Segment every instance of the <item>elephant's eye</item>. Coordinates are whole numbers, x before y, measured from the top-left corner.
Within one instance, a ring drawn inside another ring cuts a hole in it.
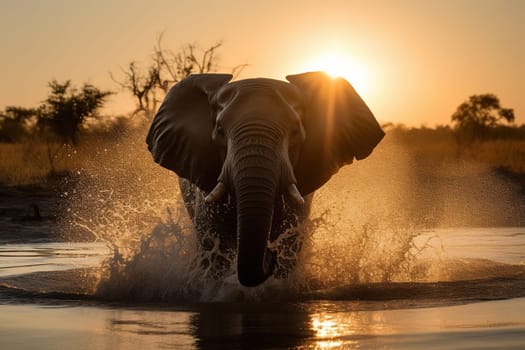
[[[292,128],[291,132],[290,137],[291,135],[291,143],[293,144],[302,143],[304,140],[305,139],[304,130],[302,127],[302,126],[299,122]]]

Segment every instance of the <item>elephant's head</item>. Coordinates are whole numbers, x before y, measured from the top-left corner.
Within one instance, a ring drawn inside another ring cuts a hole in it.
[[[263,78],[242,80],[229,83],[231,74],[206,74],[192,75],[177,84],[170,90],[155,117],[147,138],[148,146],[156,162],[194,183],[208,194],[206,202],[216,201],[229,192],[237,204],[238,278],[243,285],[254,286],[263,282],[273,271],[267,248],[275,202],[284,196],[298,204],[303,202],[302,196],[309,194],[324,184],[343,165],[368,156],[383,137],[383,132],[367,106],[348,82],[342,78],[332,79],[320,71],[288,76],[288,82]]]

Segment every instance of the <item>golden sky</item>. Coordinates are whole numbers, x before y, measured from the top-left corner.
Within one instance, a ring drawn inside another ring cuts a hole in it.
[[[72,79],[77,85],[87,81],[101,88],[118,91],[118,87],[110,80],[109,72],[116,73],[131,60],[146,61],[159,34],[164,32],[164,46],[175,49],[188,42],[206,47],[218,41],[224,42],[219,53],[221,70],[230,71],[236,64],[249,63],[240,78],[261,76],[284,79],[285,75],[319,68],[344,66],[340,70],[357,89],[381,122],[393,122],[416,126],[423,125],[448,124],[456,107],[471,95],[490,92],[499,96],[504,107],[514,108],[518,123],[525,123],[525,0],[427,0],[423,1],[397,0],[336,1],[282,0],[148,0],[0,0],[0,110],[8,105],[35,106],[47,96],[47,81]],[[133,102],[121,94],[111,97],[106,113],[123,113],[133,110]]]

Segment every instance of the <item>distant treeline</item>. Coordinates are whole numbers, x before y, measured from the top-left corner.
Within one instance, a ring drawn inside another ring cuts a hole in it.
[[[135,110],[128,115],[108,116],[100,113],[109,95],[115,94],[86,83],[77,87],[70,81],[59,82],[54,80],[48,83],[50,90],[46,99],[37,106],[29,108],[17,106],[9,106],[0,111],[0,183],[21,184],[41,182],[52,175],[71,173],[97,154],[98,150],[115,147],[124,139],[131,139],[142,144],[150,122],[158,106],[171,86],[191,74],[217,71],[217,51],[221,46],[220,42],[204,50],[190,43],[175,51],[163,48],[160,35],[149,60],[144,66],[131,61],[121,72],[111,76],[118,87],[135,99]],[[502,167],[525,175],[525,125],[514,125],[515,118],[513,109],[502,107],[497,96],[489,93],[471,96],[461,104],[450,118],[450,125],[410,127],[399,124],[388,123],[383,126],[389,138],[405,146],[404,150],[420,163],[426,162],[434,166],[448,161],[469,160],[484,163],[491,167]],[[242,64],[234,67],[231,72],[235,77],[246,65]]]
[[[48,85],[51,91],[45,100],[38,106],[31,108],[9,106],[0,111],[0,143],[22,143],[28,140],[39,140],[49,144],[66,144],[75,147],[80,140],[94,137],[110,139],[115,139],[127,131],[146,128],[161,101],[171,86],[191,74],[212,72],[217,70],[217,57],[216,52],[221,46],[220,42],[204,50],[192,44],[188,44],[175,51],[163,47],[161,34],[154,46],[149,63],[140,67],[134,60],[116,76],[111,73],[111,77],[118,86],[133,97],[135,101],[135,110],[127,116],[103,116],[99,113],[108,98],[113,92],[100,89],[88,83],[84,83],[79,89],[68,80],[64,82],[50,81]],[[411,127],[389,123],[384,125],[385,131],[404,140],[424,140],[428,142],[454,140],[460,147],[479,141],[484,141],[500,139],[525,140],[525,125],[514,125],[515,116],[512,108],[504,108],[496,95],[488,93],[471,96],[461,104],[450,118],[452,124],[430,128],[425,126]],[[241,64],[232,69],[232,75],[237,75],[246,65]]]
[[[28,140],[40,139],[45,140],[51,135],[52,131],[48,128],[44,128],[38,118],[37,113],[33,110],[17,109],[9,107],[4,111],[0,111],[0,143],[22,143]],[[139,127],[143,128],[147,120],[135,117],[119,115],[119,116],[102,116],[93,117],[81,125],[75,138],[86,141],[92,138],[102,138],[110,140]],[[422,126],[418,127],[409,127],[403,124],[385,123],[383,127],[387,134],[400,140],[404,140],[411,143],[419,141],[423,141],[432,143],[446,141],[454,141],[462,144],[463,135],[462,131],[448,125],[440,125],[433,127]],[[486,128],[483,133],[483,140],[525,140],[525,124],[520,125],[500,125]]]
[[[425,126],[415,127],[408,127],[402,124],[387,123],[382,126],[388,134],[395,137],[400,140],[404,140],[411,143],[419,141],[434,143],[444,141],[454,141],[460,143],[464,143],[465,136],[463,130],[447,125],[439,125],[433,128]],[[483,132],[483,140],[525,140],[525,124],[520,125],[499,125],[486,128]]]
[[[159,104],[171,86],[193,73],[206,73],[216,71],[218,62],[216,52],[223,44],[219,42],[204,50],[194,44],[186,44],[178,50],[173,50],[162,47],[162,33],[158,38],[149,61],[144,65],[139,65],[136,61],[132,61],[116,75],[110,73],[111,78],[120,89],[132,96],[135,102],[135,110],[127,116],[104,116],[99,113],[109,96],[115,92],[102,90],[86,82],[78,89],[70,81],[60,82],[54,80],[48,83],[50,90],[48,97],[38,106],[29,108],[16,106],[9,106],[0,111],[0,143],[22,143],[28,140],[71,145],[76,147],[78,142],[94,137],[111,139],[117,138],[125,132],[134,129],[144,128],[155,112]],[[231,72],[235,77],[247,64],[241,64],[232,68]]]
[[[133,118],[129,116],[120,115],[116,116],[102,116],[95,114],[88,116],[85,121],[74,125],[74,121],[62,121],[53,119],[49,119],[37,109],[27,109],[19,107],[7,107],[4,111],[0,110],[0,143],[4,143],[15,144],[38,140],[46,142],[73,144],[80,142],[87,141],[92,138],[116,139],[122,135],[127,131],[135,128],[139,118]],[[69,128],[63,127],[69,124]]]

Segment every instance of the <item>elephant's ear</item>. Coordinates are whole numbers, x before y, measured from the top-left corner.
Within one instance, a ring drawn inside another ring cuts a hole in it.
[[[352,86],[343,78],[332,79],[323,72],[310,72],[301,74],[287,76],[286,79],[294,85],[302,92],[304,99],[304,109],[303,123],[306,133],[306,139],[301,149],[298,162],[294,168],[299,190],[303,194],[311,193],[328,181],[343,165],[352,163],[354,158],[359,160],[367,157],[383,137],[384,133],[370,110]]]
[[[232,79],[232,74],[196,74],[188,77],[173,86],[166,96],[152,122],[146,141],[155,161],[165,168],[172,170],[180,176],[189,180],[205,191],[211,191],[216,184],[222,165],[218,150],[211,137],[214,123],[212,110],[209,101],[218,89]]]

